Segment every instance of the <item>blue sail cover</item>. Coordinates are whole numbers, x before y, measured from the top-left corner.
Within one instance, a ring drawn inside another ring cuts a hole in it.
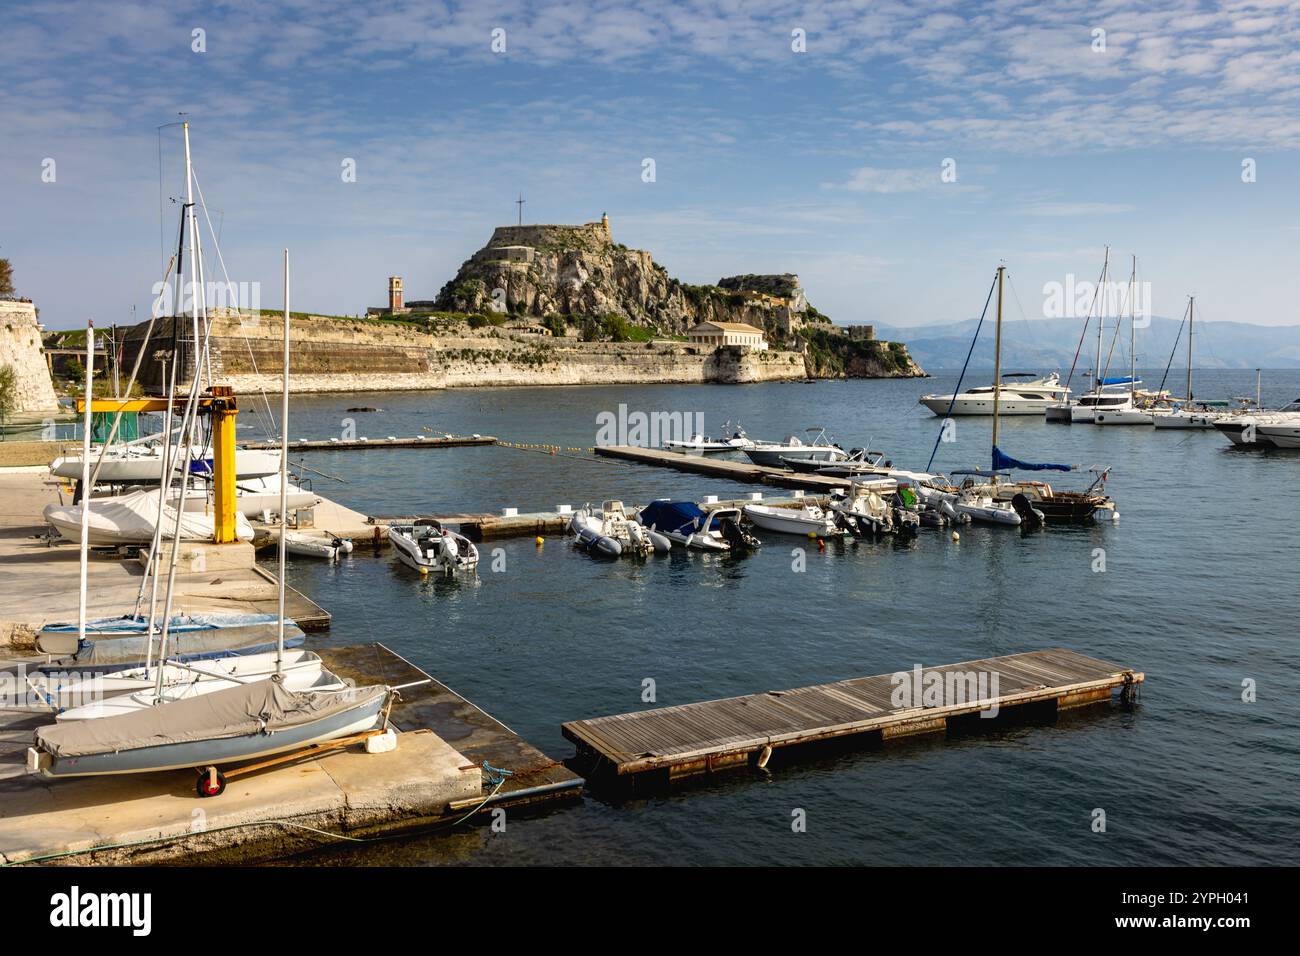
[[[997,471],[1012,469],[1036,471],[1050,470],[1067,471],[1073,470],[1073,466],[1061,464],[1043,463],[1030,463],[1017,460],[1006,455],[995,445],[992,450],[992,470]]]
[[[647,527],[652,527],[661,532],[677,532],[688,534],[703,530],[708,515],[693,502],[683,501],[676,502],[660,500],[649,503],[640,513],[641,523]]]
[[[1102,377],[1099,382],[1103,385],[1136,384],[1137,380],[1130,377]]]

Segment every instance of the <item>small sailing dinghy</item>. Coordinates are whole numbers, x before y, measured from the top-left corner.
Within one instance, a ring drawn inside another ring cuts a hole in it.
[[[74,669],[102,672],[130,667],[147,662],[149,639],[147,615],[99,619],[103,630],[93,631],[88,628],[86,639],[80,638],[76,625],[51,625],[37,633],[36,650],[55,659],[41,666],[41,670]],[[244,614],[212,614],[194,615],[174,614],[169,629],[174,649],[173,660],[188,661],[232,654],[260,653],[274,648],[278,630],[276,615]],[[305,640],[305,634],[291,621],[286,623],[286,646],[297,646]],[[163,628],[160,619],[155,625],[154,635]]]
[[[171,659],[162,667],[162,695],[155,693],[158,666],[145,666],[119,670],[111,673],[64,680],[65,675],[55,672],[29,676],[28,684],[40,700],[59,711],[57,721],[93,719],[211,692],[241,683],[267,679],[276,673],[277,653],[272,651],[250,655],[234,655],[186,663]],[[324,668],[320,657],[310,650],[285,651],[280,660],[287,687],[295,690],[326,686],[338,688],[346,685]]]
[[[27,754],[27,772],[50,778],[149,772],[218,765],[267,757],[380,727],[385,723],[390,689],[380,685],[328,690],[290,690],[282,679],[273,677],[123,714],[92,720],[64,722],[38,728]],[[200,789],[208,778],[200,777]]]
[[[117,496],[90,498],[90,515],[85,524],[88,544],[100,546],[115,546],[127,544],[143,544],[151,542],[161,514],[163,526],[172,527],[177,523],[176,509],[166,500],[160,505],[161,490],[156,488]],[[63,505],[49,504],[42,512],[46,522],[56,528],[62,537],[80,543],[82,536],[83,504]],[[179,523],[180,537],[185,540],[212,540],[215,520],[212,514],[188,510],[188,505]],[[255,532],[246,517],[236,513],[236,535],[241,540],[252,540]]]
[[[446,529],[435,519],[422,519],[411,525],[393,525],[388,528],[388,538],[400,560],[416,570],[425,573],[431,570],[439,570],[448,574],[460,571],[473,571],[478,564],[479,554],[475,545],[464,536]]]
[[[741,527],[740,509],[723,507],[706,511],[693,502],[663,499],[650,503],[637,514],[637,522],[683,547],[715,552],[751,550],[759,546],[758,540]]]

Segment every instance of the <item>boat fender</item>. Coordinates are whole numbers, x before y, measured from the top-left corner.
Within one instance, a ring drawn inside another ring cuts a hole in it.
[[[960,536],[958,532],[954,530],[951,535],[952,542],[960,542]]]

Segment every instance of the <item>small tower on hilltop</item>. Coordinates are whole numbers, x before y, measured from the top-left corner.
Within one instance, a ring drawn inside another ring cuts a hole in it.
[[[401,276],[390,276],[388,282],[388,308],[391,313],[398,313],[404,311],[403,296],[403,282]]]
[[[601,224],[605,232],[607,238],[612,239],[612,235],[610,230],[609,219],[607,213],[602,212]]]

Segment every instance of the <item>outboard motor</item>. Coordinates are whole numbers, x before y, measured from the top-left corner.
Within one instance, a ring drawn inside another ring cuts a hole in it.
[[[1037,530],[1043,527],[1045,520],[1044,513],[1032,507],[1028,498],[1022,493],[1016,493],[1011,500],[1012,507],[1021,519],[1021,526],[1029,530]]]
[[[719,520],[718,530],[733,552],[751,550],[758,547],[760,543],[757,538],[745,531],[733,517],[724,517]]]

